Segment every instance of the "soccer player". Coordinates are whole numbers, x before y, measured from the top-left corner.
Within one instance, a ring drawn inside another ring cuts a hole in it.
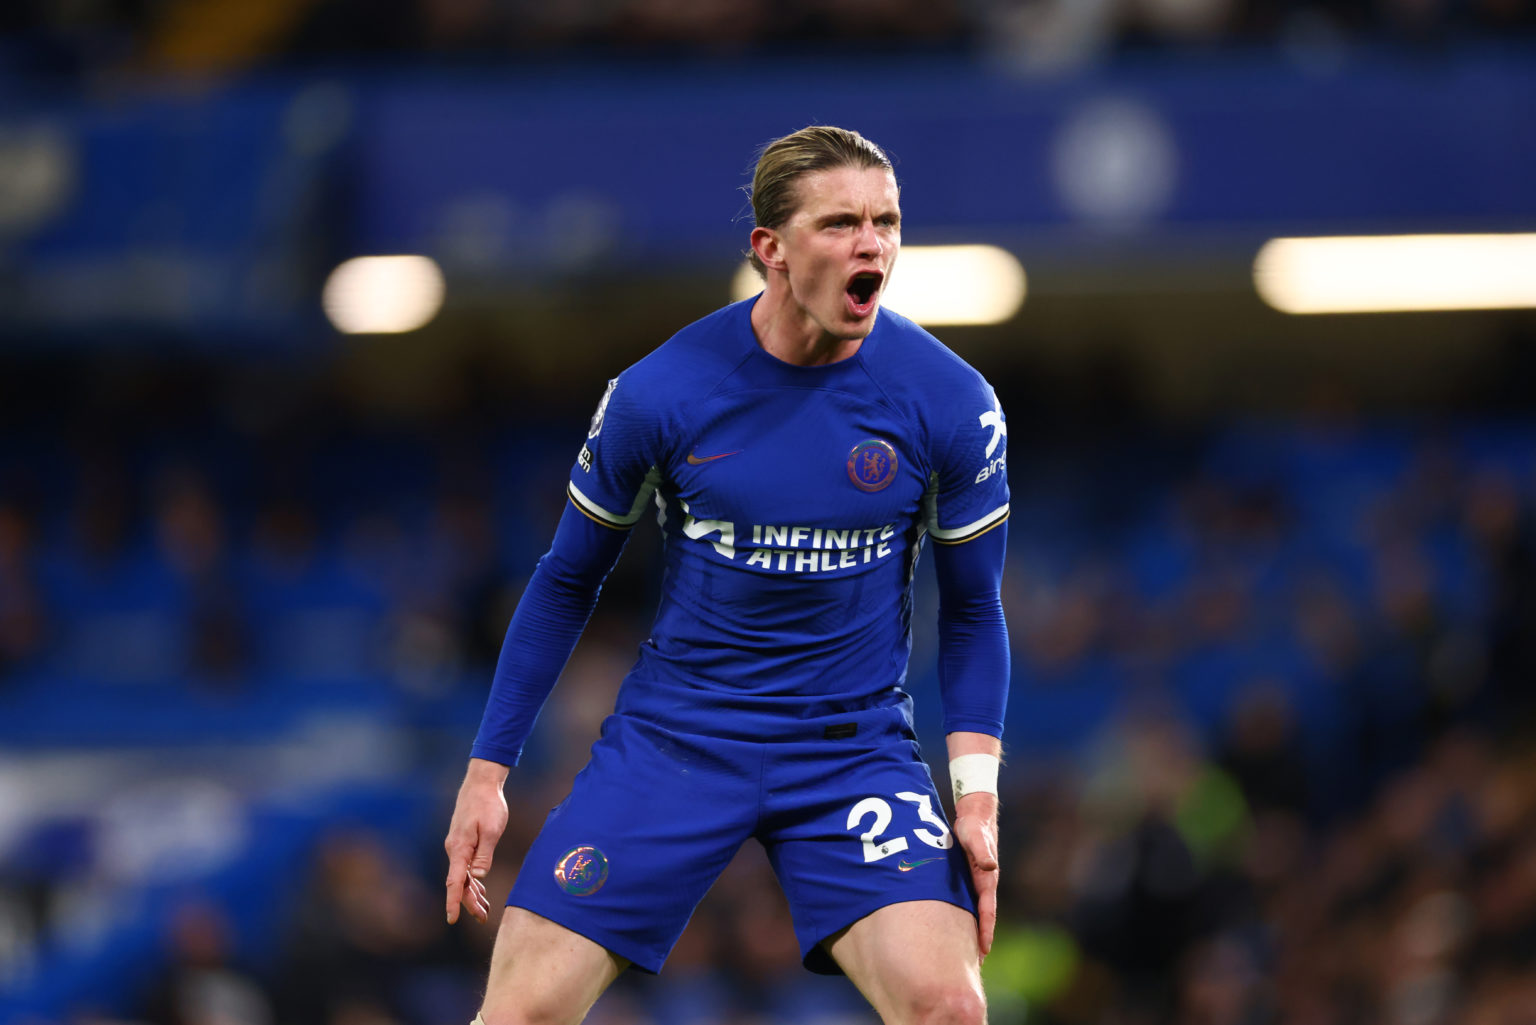
[[[1008,506],[1005,421],[993,390],[980,375],[917,325],[879,306],[900,248],[899,192],[890,161],[879,147],[852,131],[815,125],[769,143],[755,168],[750,259],[765,279],[762,293],[691,324],[607,385],[570,474],[567,508],[514,613],[448,833],[447,919],[455,922],[461,905],[482,922],[490,910],[483,880],[508,817],[503,785],[633,526],[654,501],[665,542],[665,572],[656,621],[569,796],[551,812],[520,869],[497,938],[480,1018],[485,1025],[578,1022],[626,965],[657,972],[704,894],[749,837],[762,842],[789,901],[806,968],[849,976],[887,1024],[984,1022],[979,962],[991,945],[996,916],[997,771],[1010,661],[1000,595]],[[952,831],[916,742],[904,683],[910,649],[911,581],[925,536],[932,539],[939,592],[940,679],[956,818]]]

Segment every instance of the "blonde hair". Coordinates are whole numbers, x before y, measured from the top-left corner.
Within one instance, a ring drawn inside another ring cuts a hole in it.
[[[781,227],[796,211],[799,200],[794,183],[804,174],[846,166],[886,170],[894,175],[893,163],[881,147],[854,131],[833,126],[812,125],[769,142],[760,152],[749,192],[756,226],[773,229]],[[755,251],[749,251],[749,260],[760,275],[766,271]]]

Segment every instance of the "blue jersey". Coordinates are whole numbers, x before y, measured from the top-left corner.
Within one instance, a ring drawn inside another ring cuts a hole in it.
[[[954,635],[986,633],[990,652],[978,680],[947,689],[945,728],[1000,735],[1007,680],[1006,635],[997,593],[1008,501],[1005,421],[993,389],[976,371],[913,322],[884,309],[854,356],[833,364],[799,367],[766,353],[752,331],[749,299],[692,324],[609,383],[569,477],[570,505],[587,519],[589,539],[564,521],[552,555],[550,596],[595,588],[623,542],[605,544],[602,535],[625,532],[654,508],[665,538],[665,575],[655,623],[619,693],[617,712],[686,732],[754,739],[795,721],[906,704],[905,679],[910,648],[911,584],[924,538],[960,547],[987,534],[986,566],[939,578]],[[541,658],[524,653],[515,616],[495,688],[517,691],[515,699],[493,694],[474,754],[514,762],[535,714],[570,647]],[[590,604],[568,616],[528,614],[524,635],[546,629],[552,621],[584,623]],[[940,676],[965,677],[966,669],[953,660]],[[583,563],[602,564],[594,577]]]

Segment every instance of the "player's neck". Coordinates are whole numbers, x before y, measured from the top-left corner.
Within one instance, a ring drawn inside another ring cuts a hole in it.
[[[792,296],[777,293],[776,289],[769,287],[754,305],[751,314],[751,324],[759,345],[772,356],[784,362],[801,366],[815,366],[839,362],[855,355],[863,343],[863,338],[850,339],[840,338],[825,331]]]

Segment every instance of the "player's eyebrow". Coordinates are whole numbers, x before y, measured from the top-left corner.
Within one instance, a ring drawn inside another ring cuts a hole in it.
[[[849,219],[857,221],[862,220],[862,214],[850,208],[826,213],[815,219],[816,225],[828,225],[844,219]],[[871,220],[879,221],[888,218],[900,222],[901,216],[898,209],[889,209],[872,213]]]

